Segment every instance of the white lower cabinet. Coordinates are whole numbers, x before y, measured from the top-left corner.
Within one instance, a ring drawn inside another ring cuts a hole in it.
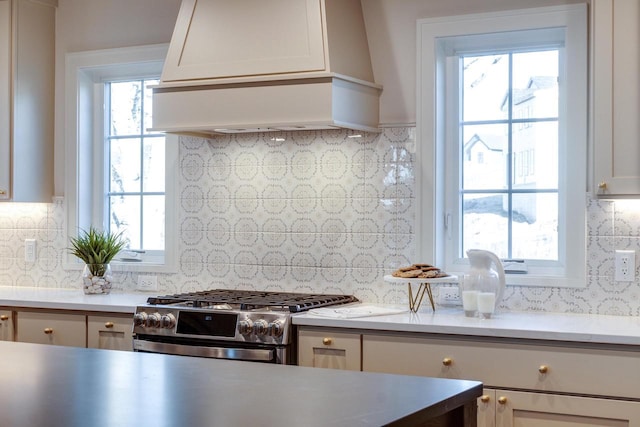
[[[594,426],[627,427],[640,425],[640,408],[638,402],[589,397],[552,394],[485,388],[483,396],[478,399],[478,427],[555,427],[579,427]]]
[[[74,314],[63,312],[18,311],[16,315],[16,341],[23,342],[80,347],[86,347],[87,340],[86,316],[81,314]]]
[[[132,319],[132,315],[117,315],[91,315],[87,316],[87,347],[92,348],[133,351]]]
[[[14,331],[12,311],[0,310],[0,341],[14,341]]]
[[[23,310],[17,309],[15,319],[15,326],[12,322],[11,311],[4,312],[0,310],[0,339],[14,340],[13,333],[15,329],[15,340],[23,342],[92,348],[133,351],[132,315],[124,313],[89,313],[58,310]],[[4,315],[8,316],[8,321],[2,321]]]
[[[485,393],[478,401],[478,426],[516,427],[623,426],[640,427],[640,350],[632,346],[613,346],[578,343],[522,340],[429,334],[362,331],[362,371],[463,379],[483,381]]]
[[[298,332],[298,365],[303,366],[325,368],[361,371],[361,333],[356,333],[344,332],[339,330],[326,328],[300,328]]]

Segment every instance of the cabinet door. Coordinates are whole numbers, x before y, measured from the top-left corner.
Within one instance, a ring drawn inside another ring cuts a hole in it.
[[[87,343],[89,348],[94,348],[133,351],[132,327],[133,323],[131,315],[122,316],[118,315],[96,316],[91,315],[87,317]]]
[[[496,427],[567,427],[604,426],[617,427],[640,426],[640,402],[573,396],[499,390],[495,390],[496,402],[496,414],[495,423]]]
[[[162,75],[162,82],[182,80],[209,79],[322,70],[325,66],[322,13],[320,0],[283,0],[276,2],[252,1],[231,2],[227,0],[183,0]]]
[[[17,312],[16,323],[16,341],[25,342],[80,347],[86,347],[86,319],[85,315],[63,313],[41,312]]]
[[[11,311],[6,311],[0,310],[0,341],[14,341],[14,333],[12,313]]]
[[[485,387],[483,391],[483,395],[477,399],[477,427],[495,427],[496,419],[496,391],[490,388]]]
[[[9,0],[0,0],[0,200],[5,200],[9,198],[10,190],[10,181],[11,161],[10,142],[11,134],[10,132],[11,104],[11,10]]]
[[[640,3],[636,0],[594,0],[592,4],[592,16],[593,106],[594,179],[599,195],[640,195],[640,142],[640,49]]]
[[[329,329],[314,329],[300,328],[298,335],[298,365],[303,366],[361,371],[361,335],[356,333],[349,333],[339,332]]]

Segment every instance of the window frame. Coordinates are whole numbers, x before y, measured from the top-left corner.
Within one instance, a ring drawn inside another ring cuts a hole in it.
[[[67,217],[65,234],[69,237],[77,235],[78,231],[92,225],[106,228],[104,215],[105,163],[105,116],[104,111],[105,81],[117,79],[121,80],[154,77],[160,76],[168,48],[168,44],[162,44],[72,53],[66,55],[65,92],[65,139],[66,143],[65,164],[65,198]],[[111,263],[118,271],[149,272],[177,272],[177,211],[176,206],[178,182],[178,136],[166,133],[165,182],[165,250],[163,256],[158,257],[148,256],[140,262],[126,262],[115,260]],[[80,269],[83,265],[70,254],[66,254],[64,265],[66,269]]]
[[[448,46],[442,43],[443,38],[458,38],[472,41],[478,34],[490,41],[495,34],[495,49],[500,48],[499,32],[522,31],[523,41],[527,39],[527,31],[543,28],[560,28],[564,32],[566,55],[565,67],[561,66],[560,75],[569,75],[572,79],[566,79],[566,99],[572,99],[571,108],[561,102],[558,115],[565,118],[566,129],[559,129],[567,144],[560,143],[559,188],[563,189],[559,200],[560,222],[566,224],[565,238],[559,241],[559,263],[554,267],[532,264],[527,275],[507,275],[507,283],[511,285],[577,287],[586,287],[586,225],[585,215],[587,191],[587,29],[586,5],[581,4],[417,20],[417,95],[417,160],[416,176],[419,201],[416,222],[418,260],[431,260],[452,273],[466,271],[468,259],[454,257],[448,240],[456,237],[452,231],[457,224],[445,210],[446,198],[451,196],[452,187],[450,183],[455,180],[457,186],[456,168],[447,167],[451,159],[457,159],[457,152],[451,153],[452,145],[447,142],[450,116],[456,113],[457,104],[448,102],[447,93],[452,93],[452,78],[444,79],[451,57]]]

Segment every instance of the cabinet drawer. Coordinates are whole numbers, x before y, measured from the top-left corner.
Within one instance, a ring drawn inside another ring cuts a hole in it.
[[[81,347],[86,347],[86,316],[78,314],[56,313],[47,312],[43,313],[37,312],[17,312],[17,316],[16,341],[25,342],[68,346]]]
[[[361,335],[357,333],[347,333],[329,329],[314,329],[300,328],[298,335],[298,365],[304,366],[361,371]]]
[[[512,340],[443,338],[408,335],[395,336],[382,334],[364,334],[363,339],[363,370],[367,371],[477,380],[490,387],[498,387],[636,398],[640,397],[640,351],[629,348],[566,344],[558,345],[546,343],[518,342]]]
[[[87,346],[90,348],[95,348],[132,351],[133,347],[132,331],[133,321],[131,315],[121,316],[114,315],[100,316],[91,315],[87,317]]]
[[[13,341],[14,337],[13,317],[11,311],[0,310],[0,341]]]

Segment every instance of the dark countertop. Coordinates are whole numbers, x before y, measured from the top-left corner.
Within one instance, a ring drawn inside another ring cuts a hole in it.
[[[400,425],[415,425],[468,403],[475,408],[475,399],[481,395],[483,386],[480,382],[345,371],[177,356],[65,347],[0,341],[0,381],[4,389],[0,396],[0,427],[62,426],[66,427],[137,426],[285,426],[377,426],[396,422]]]

